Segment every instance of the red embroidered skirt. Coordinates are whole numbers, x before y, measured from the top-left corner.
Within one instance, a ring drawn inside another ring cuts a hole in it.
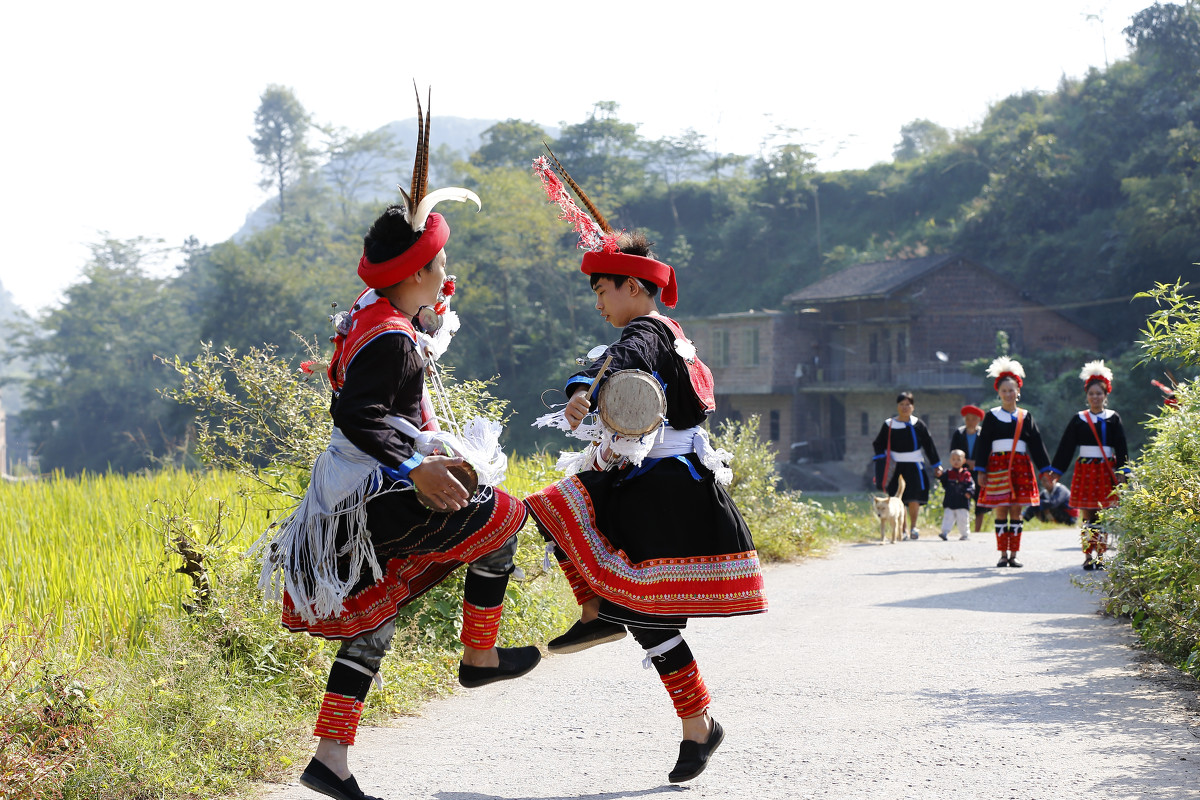
[[[1111,508],[1117,504],[1117,496],[1114,490],[1113,471],[1103,458],[1080,458],[1075,461],[1070,488],[1071,494],[1071,506],[1076,508],[1091,509]]]
[[[703,480],[696,481],[685,466],[672,457],[657,463],[649,472],[626,480],[629,470],[583,472],[528,496],[525,501],[540,528],[576,567],[581,577],[602,600],[601,616],[617,623],[648,627],[682,627],[688,617],[730,616],[765,612],[767,606],[759,560],[748,530],[731,499],[703,466],[693,465]]]
[[[999,506],[1020,505],[1035,506],[1039,505],[1039,494],[1034,466],[1026,453],[994,452],[988,457],[985,489],[978,498],[977,507],[993,508]],[[1011,472],[1009,468],[1010,458],[1012,463]]]
[[[344,612],[336,616],[312,621],[305,620],[285,592],[281,624],[293,632],[303,631],[326,639],[349,640],[374,630],[397,616],[400,608],[416,599],[444,579],[459,566],[473,562],[501,548],[524,524],[528,513],[520,500],[497,489],[491,499],[448,514],[429,511],[418,503],[413,492],[399,492],[380,495],[368,502],[368,524],[377,558],[383,568],[384,576],[379,582],[369,583],[370,574],[344,601]]]

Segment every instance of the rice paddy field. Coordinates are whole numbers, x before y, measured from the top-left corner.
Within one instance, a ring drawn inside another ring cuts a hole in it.
[[[189,578],[174,571],[183,561],[172,554],[171,540],[190,531],[190,538],[206,536],[192,520],[221,518],[221,536],[229,545],[249,545],[267,521],[267,511],[252,507],[246,480],[229,473],[189,474],[178,469],[140,475],[86,474],[77,478],[54,475],[38,480],[0,484],[0,622],[26,626],[49,617],[52,631],[69,632],[77,657],[140,643],[156,615],[178,613],[191,585]]]

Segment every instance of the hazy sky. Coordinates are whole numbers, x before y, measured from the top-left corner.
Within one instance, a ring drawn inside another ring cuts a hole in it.
[[[271,82],[290,86],[315,119],[363,132],[413,115],[412,81],[433,87],[434,132],[438,114],[483,118],[520,118],[548,125],[582,121],[597,100],[616,100],[623,120],[639,123],[642,135],[653,138],[696,128],[726,152],[752,153],[777,124],[793,126],[819,155],[820,170],[864,167],[890,158],[901,124],[924,117],[954,130],[979,123],[991,103],[1024,89],[1053,90],[1063,75],[1077,77],[1127,54],[1122,27],[1151,0],[1016,0],[982,3],[942,0],[832,2],[655,2],[414,2],[278,2],[263,0],[195,3],[66,1],[57,3],[9,3],[0,40],[3,167],[1,283],[27,311],[42,309],[75,279],[103,231],[116,238],[152,237],[176,248],[190,234],[209,244],[225,240],[266,197],[249,139],[260,94]],[[179,261],[167,252],[163,270]]]

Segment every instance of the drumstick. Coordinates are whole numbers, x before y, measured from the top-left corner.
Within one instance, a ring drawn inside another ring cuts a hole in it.
[[[593,379],[588,389],[588,398],[590,400],[595,389],[600,379],[609,366],[614,356],[609,355],[602,365],[601,369]]]

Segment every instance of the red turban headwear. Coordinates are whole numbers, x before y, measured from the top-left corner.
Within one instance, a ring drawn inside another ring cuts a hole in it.
[[[984,411],[976,405],[965,405],[960,409],[960,413],[963,417],[969,414],[974,415],[982,419],[985,415]]]
[[[443,216],[435,212],[429,214],[419,238],[407,250],[392,258],[377,264],[368,260],[365,249],[358,265],[358,275],[370,288],[379,289],[394,285],[409,277],[426,265],[441,251],[449,238],[450,229]]]
[[[667,307],[674,308],[677,302],[677,287],[675,273],[671,266],[647,257],[616,252],[589,251],[584,254],[580,270],[589,276],[595,273],[614,275],[623,275],[647,280],[662,289],[662,300]]]

